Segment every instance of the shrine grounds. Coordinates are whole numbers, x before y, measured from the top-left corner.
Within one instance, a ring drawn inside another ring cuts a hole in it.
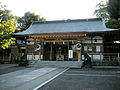
[[[39,90],[120,90],[120,69],[111,67],[112,68],[108,67],[110,68],[104,67],[106,68],[101,67],[103,68],[95,68],[87,69],[89,68],[85,69],[87,68],[79,69],[70,69],[65,72],[52,81],[40,88]]]
[[[63,71],[67,68],[55,67],[34,67],[18,67],[18,65],[9,65],[2,64],[4,65],[0,65],[0,80],[1,85],[0,86],[0,90],[116,90],[120,90],[120,67],[118,66],[99,66],[91,68],[81,68],[83,69],[72,68],[66,69],[68,70],[64,72]],[[53,79],[50,79],[57,75],[58,73],[61,73],[60,75],[59,75]],[[48,80],[51,80],[47,83],[44,82],[48,81]],[[41,83],[41,82],[42,80],[46,81]],[[48,71],[45,71],[45,69],[48,70]],[[40,87],[38,88],[36,89],[36,87]],[[42,75],[44,72],[45,74]],[[40,75],[37,74],[42,74]],[[20,80],[18,79],[21,78]],[[49,71],[49,73],[47,72]],[[46,83],[44,84],[42,83]],[[52,77],[49,77],[50,76]],[[11,82],[12,81],[14,82]]]

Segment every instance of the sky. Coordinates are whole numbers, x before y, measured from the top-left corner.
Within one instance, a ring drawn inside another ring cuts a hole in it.
[[[75,19],[81,19],[90,18],[94,18],[97,16],[93,15],[93,14],[96,8],[96,5],[101,1],[107,1],[105,0],[0,0],[1,3],[2,1],[2,5],[6,5],[7,7],[7,9],[11,10],[13,15],[20,16],[21,18],[24,14],[26,12],[31,11],[29,12],[34,12],[36,14],[40,15],[40,17],[45,17],[47,21],[48,20],[58,20]]]

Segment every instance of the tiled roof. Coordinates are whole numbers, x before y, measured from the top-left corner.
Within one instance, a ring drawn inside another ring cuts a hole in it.
[[[98,18],[95,18],[91,19],[85,19],[69,20],[53,21],[48,21],[42,22],[36,21],[32,23],[30,27],[26,30],[22,32],[16,33],[14,34],[17,35],[26,35],[41,34],[46,34],[61,33],[75,33],[80,32],[78,33],[83,32],[101,32],[109,30],[110,29],[107,29],[103,21],[101,20],[103,19]]]

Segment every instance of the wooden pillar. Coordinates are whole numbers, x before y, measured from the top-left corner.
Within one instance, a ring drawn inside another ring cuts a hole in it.
[[[78,51],[78,61],[80,61],[81,60],[81,56],[82,46],[80,42],[79,41],[76,45],[76,47]]]
[[[68,43],[68,62],[69,60],[69,41]]]
[[[100,53],[100,63],[102,66],[102,53]]]
[[[118,60],[119,62],[120,55],[118,52]]]
[[[52,60],[52,44],[51,42],[50,49],[50,60]]]
[[[32,60],[34,60],[34,56],[32,52]]]
[[[10,52],[9,59],[9,65],[11,61],[11,54]]]
[[[41,54],[41,56],[40,56],[42,60],[44,60],[43,55],[44,57],[44,44],[42,42]]]
[[[120,66],[120,54],[118,52],[118,63]]]
[[[4,49],[3,52],[3,62],[5,60],[4,57]]]
[[[78,61],[82,60],[81,59],[81,53],[79,49],[78,51]]]
[[[39,49],[39,60],[41,60],[41,56],[40,58],[41,54]]]

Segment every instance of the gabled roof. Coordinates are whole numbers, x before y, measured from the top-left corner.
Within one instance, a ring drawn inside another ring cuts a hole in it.
[[[54,34],[61,33],[76,33],[80,32],[78,33],[85,32],[103,32],[108,30],[110,29],[107,29],[104,23],[101,18],[93,18],[91,19],[83,19],[71,20],[67,20],[51,21],[47,21],[43,22],[37,21],[33,22],[30,27],[26,30],[22,32],[16,33],[14,34],[17,35],[27,35],[42,34],[52,34],[56,33]]]

